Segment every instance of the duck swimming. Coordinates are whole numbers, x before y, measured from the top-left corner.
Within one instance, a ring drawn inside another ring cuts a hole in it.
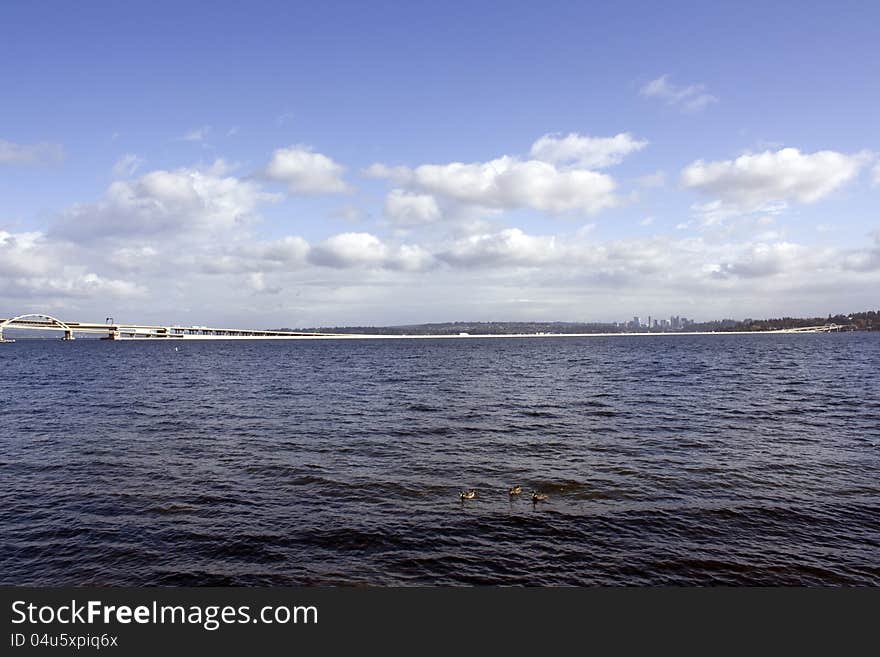
[[[523,492],[522,486],[517,485],[510,488],[508,492],[510,496],[514,496],[519,495]]]
[[[476,498],[476,491],[472,489],[467,491],[460,491],[459,496],[461,500],[468,500]]]
[[[533,492],[532,495],[532,502],[534,503],[547,501],[549,499],[548,495],[543,493]]]

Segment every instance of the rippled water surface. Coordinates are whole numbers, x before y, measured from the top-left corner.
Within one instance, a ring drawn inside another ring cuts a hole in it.
[[[465,584],[591,585],[596,584],[749,584],[880,585],[880,334],[814,334],[520,339],[208,342],[127,342],[23,340],[0,346],[0,577],[3,583],[128,585]],[[548,502],[533,505],[526,495],[510,500],[506,489],[515,484],[548,494]],[[476,488],[477,499],[459,502],[462,488]]]

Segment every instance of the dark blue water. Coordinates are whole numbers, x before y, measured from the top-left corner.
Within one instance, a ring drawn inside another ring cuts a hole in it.
[[[168,342],[24,341],[0,346],[0,581],[5,584],[62,585],[528,584],[533,585],[753,584],[880,585],[880,334],[834,334],[440,340],[231,342]],[[549,494],[546,504],[507,496],[513,484]],[[461,503],[456,494],[463,488],[476,488],[477,499]]]

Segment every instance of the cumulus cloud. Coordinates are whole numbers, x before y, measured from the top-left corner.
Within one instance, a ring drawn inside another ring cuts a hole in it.
[[[706,162],[702,160],[695,161],[682,171],[681,182],[686,187],[714,197],[726,204],[742,210],[753,211],[766,203],[793,201],[806,204],[815,202],[827,196],[855,177],[866,160],[863,154],[849,155],[833,151],[820,151],[813,153],[801,153],[797,148],[784,148],[777,151],[766,151],[755,154],[745,154],[733,160]]]
[[[875,236],[873,247],[851,250],[798,244],[767,235],[741,242],[709,241],[700,237],[676,239],[660,236],[644,239],[625,239],[602,242],[594,241],[583,235],[565,238],[552,235],[530,235],[518,229],[505,230],[462,238],[437,250],[436,258],[453,269],[486,268],[501,270],[516,268],[531,268],[542,277],[561,280],[585,277],[598,284],[631,285],[636,289],[655,285],[712,286],[714,280],[770,281],[778,276],[794,286],[799,279],[834,277],[847,271],[880,272],[880,236]]]
[[[48,165],[60,163],[64,158],[64,149],[60,144],[44,142],[33,144],[19,144],[0,139],[0,164],[21,165]]]
[[[361,233],[352,232],[334,235],[313,248],[310,259],[313,263],[326,266],[343,268],[353,266],[379,266],[384,260],[387,254],[387,248],[379,238],[369,233]]]
[[[261,191],[256,183],[226,175],[226,167],[222,160],[207,168],[183,168],[170,171],[160,170],[150,172],[135,180],[113,182],[98,202],[75,206],[66,212],[50,231],[52,236],[81,241],[116,237],[163,236],[222,231],[242,226],[255,220],[257,205],[278,199]]]
[[[289,236],[269,242],[250,242],[194,252],[190,250],[171,258],[175,270],[180,273],[192,271],[210,275],[254,274],[290,274],[302,271],[313,271],[316,267],[337,270],[357,269],[414,272],[430,269],[437,264],[434,256],[428,249],[416,244],[389,244],[373,234],[362,232],[350,232],[333,235],[313,245],[300,236]],[[247,278],[251,282],[257,278]]]
[[[39,275],[51,269],[54,256],[58,255],[45,248],[44,235],[40,232],[11,233],[0,229],[0,276],[14,277]]]
[[[548,134],[541,137],[532,145],[530,153],[534,159],[560,165],[572,165],[588,169],[604,168],[618,164],[628,155],[644,148],[649,142],[635,139],[630,133],[621,133],[611,137],[597,137],[585,136],[575,133],[566,135]]]
[[[393,249],[386,261],[385,266],[390,269],[411,272],[415,272],[427,270],[433,268],[436,264],[434,255],[428,250],[418,245],[410,245],[404,244]]]
[[[136,155],[128,153],[123,155],[117,160],[112,169],[112,172],[115,177],[121,178],[125,178],[133,176],[143,163],[143,159]]]
[[[432,223],[441,219],[441,211],[434,196],[409,192],[399,189],[394,189],[387,196],[384,208],[384,214],[394,226],[405,227]]]
[[[560,261],[567,255],[567,251],[557,240],[555,236],[531,236],[516,227],[493,233],[474,235],[457,240],[437,255],[442,261],[455,265],[462,265],[468,267],[499,266],[523,266],[532,267]]]
[[[427,164],[416,167],[391,167],[376,163],[364,171],[365,175],[391,179],[395,184],[458,203],[495,209],[531,208],[556,214],[577,212],[592,213],[617,205],[619,201],[614,192],[616,186],[614,180],[606,174],[582,169],[560,169],[551,163],[535,160],[524,161],[512,156],[505,156],[486,162],[469,163]]]
[[[687,112],[697,112],[718,101],[720,99],[706,92],[704,84],[695,84],[684,86],[675,85],[669,81],[669,75],[665,74],[658,78],[650,81],[641,88],[640,93],[644,96],[664,100],[667,104],[675,106]]]
[[[70,249],[64,245],[52,243],[42,232],[12,233],[0,230],[0,297],[31,298],[54,298],[58,299],[107,296],[117,298],[142,296],[146,290],[134,282],[101,276],[89,270],[85,265],[72,262]]]
[[[108,279],[93,272],[83,271],[81,267],[64,267],[54,275],[20,278],[9,281],[9,289],[3,293],[12,296],[12,294],[29,297],[48,297],[60,299],[75,298],[132,298],[143,297],[147,292],[146,288],[134,282],[117,279]]]
[[[395,270],[414,271],[426,269],[433,265],[434,258],[428,251],[417,245],[389,246],[376,236],[368,233],[358,233],[352,232],[335,235],[312,247],[309,256],[309,261],[315,265],[340,269],[351,268],[382,268]]]
[[[161,254],[156,248],[148,245],[142,245],[140,246],[126,246],[113,249],[108,256],[108,261],[118,268],[124,270],[137,271],[141,271],[160,258]]]
[[[763,278],[794,268],[799,269],[808,268],[816,259],[814,252],[803,246],[787,242],[766,243],[760,242],[748,246],[733,259],[720,265],[716,273],[724,275],[732,275],[747,278]]]
[[[109,249],[53,240],[43,233],[0,233],[0,296],[19,306],[19,299],[43,299],[64,305],[65,299],[94,300],[93,308],[104,310],[107,299],[150,299],[131,308],[148,308],[167,302],[168,286],[150,286],[155,274],[174,269],[176,284],[184,286],[187,307],[194,307],[194,322],[211,323],[211,306],[221,300],[230,308],[262,309],[256,296],[296,289],[296,294],[274,296],[279,308],[325,309],[348,322],[354,321],[352,305],[382,322],[394,321],[396,309],[413,304],[435,314],[426,319],[475,318],[467,310],[515,319],[519,311],[504,299],[540,299],[540,317],[572,319],[572,305],[590,296],[593,319],[614,319],[614,309],[643,304],[660,304],[665,297],[672,311],[681,312],[681,299],[698,299],[705,314],[718,299],[756,299],[762,303],[819,286],[844,286],[861,294],[880,281],[880,237],[868,248],[848,250],[783,241],[767,234],[736,242],[701,237],[598,240],[587,230],[566,235],[532,234],[518,228],[504,228],[439,242],[398,244],[368,232],[341,233],[313,243],[294,235],[264,242],[229,234],[180,246],[175,241],[158,245],[135,238]],[[278,318],[277,322],[260,321],[260,325],[295,325]],[[138,272],[137,284],[125,272]],[[423,304],[427,294],[433,305]]]
[[[873,184],[876,185],[880,185],[880,164],[876,164],[873,170]]]
[[[200,248],[189,248],[166,257],[178,272],[195,271],[206,274],[234,274],[264,272],[297,271],[307,266],[311,245],[301,236],[286,236],[280,239],[268,241],[246,240],[205,245]]]
[[[275,150],[271,159],[264,171],[264,176],[268,179],[286,184],[290,193],[310,195],[342,193],[349,191],[349,187],[342,179],[345,168],[327,156],[313,151],[309,146],[294,145],[289,147]]]
[[[241,270],[255,269],[268,270],[295,270],[301,268],[307,263],[311,247],[307,240],[299,236],[286,236],[277,240],[239,245],[233,249],[231,255],[241,263],[247,263]]]
[[[210,166],[142,172],[129,168],[140,163],[123,157],[118,170],[131,178],[115,181],[97,201],[71,207],[45,232],[0,233],[0,298],[34,298],[78,308],[92,304],[103,318],[103,299],[148,299],[131,303],[130,308],[194,308],[193,322],[211,323],[211,308],[220,301],[262,326],[294,325],[297,316],[255,319],[251,312],[323,309],[350,323],[366,310],[382,323],[401,318],[401,307],[418,307],[436,314],[410,320],[474,319],[466,310],[513,319],[526,299],[541,318],[572,319],[573,303],[589,298],[594,319],[614,319],[614,308],[631,305],[669,301],[671,312],[684,312],[682,298],[705,305],[704,315],[718,299],[739,299],[740,307],[754,309],[744,299],[792,298],[789,293],[836,285],[871,299],[866,289],[880,283],[880,242],[851,250],[799,244],[771,220],[790,203],[813,203],[854,177],[868,156],[771,151],[720,162],[694,162],[682,172],[682,184],[708,196],[693,207],[692,226],[703,220],[697,238],[688,234],[602,241],[578,223],[566,234],[543,234],[501,224],[502,211],[522,208],[551,213],[592,213],[619,203],[613,178],[596,170],[642,148],[634,138],[596,142],[594,137],[546,135],[534,143],[529,159],[507,156],[484,162],[400,166],[374,165],[364,173],[392,181],[383,207],[390,234],[365,230],[313,236],[259,237],[260,207],[280,197],[264,193],[265,179],[280,180],[301,194],[344,187],[342,166],[308,148],[295,146],[276,151],[266,169],[250,180],[234,176],[221,160]],[[650,226],[654,220],[646,212],[630,218],[630,227]],[[175,271],[173,292],[161,274]],[[456,226],[464,218],[469,220],[467,231]],[[393,230],[424,226],[420,231]]]
[[[268,284],[264,272],[259,271],[248,274],[245,279],[247,287],[254,292],[260,294],[271,294],[269,295],[279,294],[282,290],[282,288]]]

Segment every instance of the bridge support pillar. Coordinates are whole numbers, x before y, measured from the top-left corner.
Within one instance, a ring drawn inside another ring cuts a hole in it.
[[[72,331],[65,331],[64,336],[61,340],[68,341],[72,341],[75,339],[74,335]]]

